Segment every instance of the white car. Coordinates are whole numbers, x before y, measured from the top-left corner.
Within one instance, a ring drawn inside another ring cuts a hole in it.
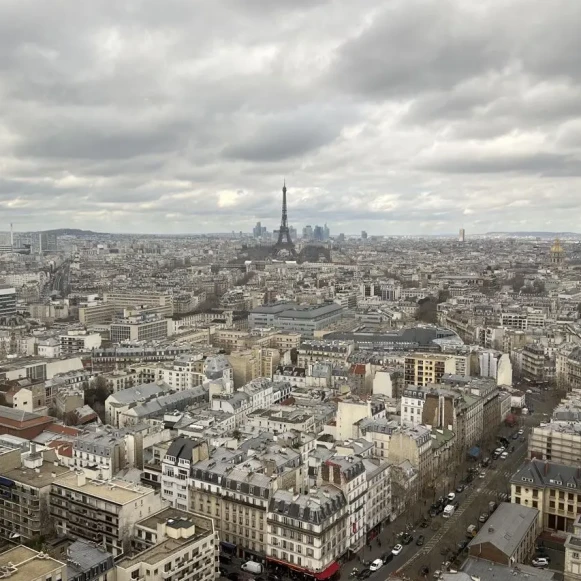
[[[545,557],[539,557],[532,560],[532,564],[534,567],[543,568],[548,566],[549,564],[549,559]]]
[[[522,429],[521,428],[518,432],[518,435],[522,435],[524,434],[524,430]]]
[[[400,544],[396,544],[393,548],[392,550],[392,554],[396,556],[400,554],[402,552],[403,548],[404,547]]]
[[[486,473],[487,472],[483,471],[479,473],[479,478],[483,479],[486,478]]]
[[[455,494],[454,492],[450,492],[447,496],[448,501],[450,502],[454,500],[456,495]]]
[[[380,569],[383,565],[383,561],[380,559],[376,559],[370,564],[369,569],[370,571],[374,572]]]
[[[501,461],[502,460],[506,460],[508,458],[508,454],[507,452],[503,452],[500,456]]]

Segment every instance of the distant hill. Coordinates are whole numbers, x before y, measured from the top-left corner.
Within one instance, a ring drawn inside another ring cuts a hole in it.
[[[508,231],[500,231],[496,232],[487,232],[486,235],[500,235],[520,237],[532,237],[550,238],[570,236],[581,236],[581,233],[571,232],[559,232],[537,231],[518,231],[514,232]]]
[[[55,234],[58,236],[68,235],[77,236],[91,236],[101,234],[101,233],[88,230],[77,229],[67,228],[60,229],[55,229],[42,231],[51,234]]]

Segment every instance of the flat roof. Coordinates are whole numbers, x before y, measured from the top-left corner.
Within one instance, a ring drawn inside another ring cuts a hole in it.
[[[32,579],[43,578],[51,573],[65,568],[65,564],[50,557],[39,558],[37,552],[23,545],[19,545],[0,554],[0,567],[4,567],[11,563],[15,566],[16,570],[9,577],[10,581],[29,581]]]
[[[69,468],[54,464],[53,462],[44,461],[41,467],[37,469],[21,467],[11,470],[2,475],[3,477],[32,487],[43,488],[50,485],[61,475],[69,473]]]
[[[127,504],[148,495],[154,493],[154,489],[115,479],[110,481],[94,481],[87,477],[84,485],[78,485],[77,473],[70,471],[67,475],[56,479],[54,484],[73,490],[81,492],[84,494],[93,496],[118,504]]]

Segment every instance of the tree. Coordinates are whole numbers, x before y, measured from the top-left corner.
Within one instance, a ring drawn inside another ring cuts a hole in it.
[[[73,411],[66,412],[63,417],[63,420],[66,426],[77,426],[79,422],[79,418],[75,410],[71,410]]]
[[[516,274],[516,275],[507,281],[507,284],[511,285],[513,289],[513,292],[519,292],[522,288],[524,285],[524,276],[521,274]]]
[[[427,323],[437,323],[437,303],[435,297],[427,297],[429,298],[420,299],[418,302],[418,307],[416,311],[415,316],[416,320],[421,321]]]

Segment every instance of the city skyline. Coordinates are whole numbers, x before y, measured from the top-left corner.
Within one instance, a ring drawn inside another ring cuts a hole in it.
[[[287,177],[292,222],[300,228],[308,223],[333,224],[334,231],[400,235],[454,233],[461,226],[471,233],[523,230],[575,231],[574,219],[581,204],[577,194],[581,149],[579,111],[581,81],[576,60],[581,4],[566,0],[554,3],[489,0],[475,8],[455,0],[438,3],[423,0],[345,4],[322,0],[267,3],[257,1],[215,3],[201,7],[178,1],[165,8],[138,2],[134,5],[51,6],[38,2],[1,4],[4,91],[2,95],[0,209],[6,221],[29,230],[66,227],[129,233],[220,232],[226,222],[237,231],[250,231],[256,222],[277,224],[281,175]]]

